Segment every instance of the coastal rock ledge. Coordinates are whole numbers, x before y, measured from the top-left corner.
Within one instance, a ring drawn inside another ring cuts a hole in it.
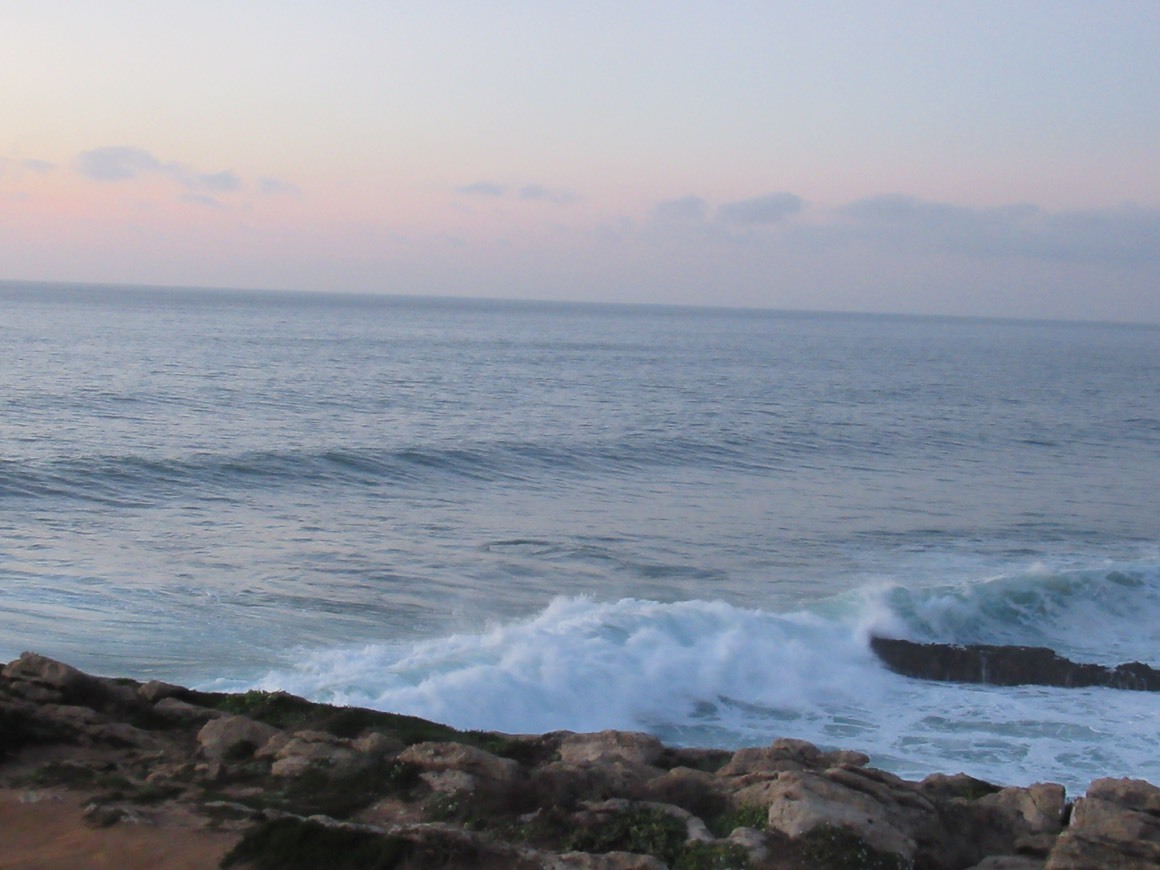
[[[7,867],[499,868],[898,868],[1007,870],[1160,867],[1160,789],[1142,780],[1100,779],[1072,803],[1056,783],[1004,788],[957,773],[911,782],[869,766],[867,755],[851,751],[827,751],[793,738],[735,751],[668,747],[647,734],[619,732],[518,735],[458,730],[409,716],[317,704],[283,693],[216,694],[160,683],[96,677],[36,654],[26,653],[3,668],[0,685],[0,865]]]

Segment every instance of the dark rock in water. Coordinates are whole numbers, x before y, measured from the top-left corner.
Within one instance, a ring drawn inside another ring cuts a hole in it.
[[[1039,685],[1062,687],[1086,687],[1095,686],[1142,691],[1160,691],[1160,671],[1140,662],[1127,663],[1112,667],[1072,661],[1045,647],[994,645],[961,645],[911,642],[906,640],[871,637],[871,648],[890,669],[904,675],[928,680],[991,684],[1000,686]]]

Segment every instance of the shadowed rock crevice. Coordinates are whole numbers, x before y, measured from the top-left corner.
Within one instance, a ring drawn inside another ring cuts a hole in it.
[[[1160,671],[1140,662],[1127,663],[1112,667],[1088,663],[1078,663],[1056,654],[1051,648],[1007,645],[962,645],[912,642],[907,640],[872,637],[869,643],[876,655],[892,670],[903,675],[927,680],[990,684],[999,686],[1038,685],[1070,688],[1103,687],[1141,691],[1160,691]]]

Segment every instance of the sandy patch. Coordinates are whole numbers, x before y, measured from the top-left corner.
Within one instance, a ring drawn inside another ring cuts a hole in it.
[[[0,868],[11,870],[87,870],[94,867],[115,870],[202,870],[219,867],[220,861],[239,839],[239,834],[203,829],[201,820],[178,808],[159,812],[142,821],[123,821],[106,828],[93,828],[83,820],[83,807],[88,796],[57,789],[0,789]]]

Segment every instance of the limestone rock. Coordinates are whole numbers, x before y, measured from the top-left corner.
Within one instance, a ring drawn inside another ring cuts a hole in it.
[[[679,766],[660,775],[645,779],[633,792],[634,797],[679,806],[704,818],[715,816],[724,810],[728,804],[729,787],[718,778],[706,772]]]
[[[660,757],[665,749],[657,737],[644,733],[607,730],[602,732],[583,734],[571,734],[564,738],[559,747],[560,760],[569,764],[608,762],[617,759],[643,765],[653,765]]]
[[[139,696],[150,703],[154,704],[167,698],[178,697],[189,694],[189,690],[179,686],[158,680],[151,680],[139,686],[136,690]]]
[[[1010,826],[1014,836],[1037,834],[1056,834],[1061,830],[1066,800],[1063,786],[1052,783],[1038,783],[1028,787],[1017,787],[1005,788],[993,794],[977,799],[977,806],[995,808]]]
[[[19,658],[4,667],[2,676],[10,680],[19,693],[38,696],[30,699],[40,702],[55,700],[68,704],[98,709],[143,707],[145,703],[131,686],[86,674],[69,665],[35,653],[23,652]],[[55,691],[57,698],[50,697]]]
[[[912,860],[917,850],[915,838],[891,812],[889,807],[863,791],[850,788],[818,774],[791,771],[780,774],[769,794],[768,826],[794,840],[824,825],[842,827],[851,830],[877,850],[900,855],[906,860]]]
[[[459,770],[484,780],[501,783],[512,781],[519,777],[520,769],[518,763],[513,760],[500,757],[478,748],[452,742],[426,742],[410,746],[398,755],[398,759],[429,771]]]
[[[280,732],[271,726],[240,715],[229,715],[209,720],[196,735],[202,756],[211,761],[220,761],[239,751],[239,747],[248,745],[251,751],[260,749],[273,737]]]
[[[166,720],[175,723],[190,724],[206,721],[213,718],[220,718],[229,715],[221,711],[195,705],[172,696],[166,695],[154,703],[153,711]]]
[[[765,860],[769,853],[766,834],[749,827],[740,827],[731,832],[728,838],[728,842],[734,843],[745,849],[752,863],[757,864]]]
[[[1128,778],[1103,778],[1092,781],[1086,793],[1088,798],[1097,798],[1108,801],[1124,808],[1160,817],[1160,788],[1146,781]]]
[[[718,771],[719,776],[732,777],[756,773],[772,773],[797,770],[813,769],[824,765],[823,753],[813,744],[803,740],[780,738],[767,747],[750,747],[737,750],[729,762]]]

